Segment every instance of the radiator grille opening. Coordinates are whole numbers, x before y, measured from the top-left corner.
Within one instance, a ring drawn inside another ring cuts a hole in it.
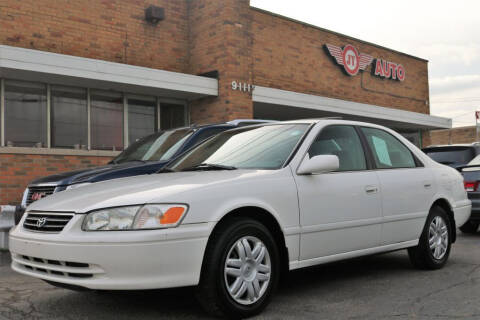
[[[72,218],[74,214],[60,214],[38,213],[28,213],[23,225],[24,228],[29,230],[45,232],[61,232],[65,226]]]
[[[56,186],[33,186],[28,188],[28,192],[27,196],[26,203],[27,206],[31,204],[33,202],[40,199],[52,194],[55,192]]]
[[[23,255],[19,256],[16,256],[15,262],[22,267],[30,271],[39,273],[40,274],[60,276],[62,277],[79,278],[85,279],[93,277],[92,273],[84,272],[89,269],[90,265],[86,263],[45,259]],[[55,268],[59,269],[62,267],[68,267],[69,270],[66,269],[61,271],[59,270],[55,270]],[[78,272],[71,272],[76,271]]]

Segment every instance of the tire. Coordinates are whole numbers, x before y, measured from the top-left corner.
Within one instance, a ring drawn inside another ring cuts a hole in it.
[[[463,233],[470,234],[474,234],[477,232],[479,225],[479,223],[477,222],[467,221],[464,225],[459,228]]]
[[[279,251],[272,235],[264,225],[254,220],[245,218],[234,218],[213,232],[205,253],[200,280],[197,290],[197,298],[204,309],[212,315],[238,319],[252,316],[258,314],[265,308],[278,284],[280,271]],[[260,268],[254,260],[262,262]],[[270,272],[266,268],[270,263]],[[230,262],[227,269],[227,258]],[[253,249],[248,252],[248,246]],[[239,297],[234,297],[235,292]]]
[[[417,246],[408,249],[408,252],[411,263],[417,268],[431,270],[442,268],[446,263],[450,253],[452,237],[452,230],[451,223],[447,214],[443,208],[436,206],[431,209]],[[432,244],[430,246],[430,240],[434,240]]]

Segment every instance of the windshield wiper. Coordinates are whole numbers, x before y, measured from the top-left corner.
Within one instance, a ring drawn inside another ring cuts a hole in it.
[[[217,164],[201,163],[201,164],[186,168],[181,170],[182,171],[192,171],[211,170],[236,170],[237,168],[233,166],[229,166],[225,165]]]
[[[171,168],[167,167],[163,167],[163,168],[157,171],[156,173],[164,173],[177,172],[177,171]]]

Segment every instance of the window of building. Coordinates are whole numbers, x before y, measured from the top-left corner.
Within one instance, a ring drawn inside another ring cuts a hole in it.
[[[360,139],[354,128],[350,126],[338,125],[340,126],[329,126],[323,129],[311,146],[308,153],[311,158],[318,155],[336,155],[339,159],[339,167],[338,171],[349,171],[366,170],[366,159]]]
[[[129,144],[133,143],[139,139],[156,131],[157,123],[156,101],[155,97],[147,98],[133,98],[128,97],[128,122],[129,140]]]
[[[185,126],[186,122],[185,108],[183,104],[161,103],[161,110],[160,114],[161,116],[161,129],[164,130]]]
[[[56,86],[51,86],[51,113],[52,125],[51,130],[52,147],[59,148],[67,148],[86,149],[88,142],[88,130],[87,107],[87,93],[85,89]]]
[[[5,142],[7,146],[24,147],[47,147],[47,94],[46,85],[34,83],[15,81],[5,81],[5,129]]]
[[[409,149],[393,136],[385,131],[373,128],[362,128],[362,130],[372,151],[377,168],[385,169],[394,168],[411,168],[416,167],[416,164],[412,154]]]
[[[0,95],[0,100],[4,101],[4,127],[0,127],[0,133],[4,146],[25,147],[42,147],[101,150],[123,150],[126,143],[131,144],[143,137],[151,134],[160,129],[166,130],[185,126],[187,117],[185,105],[181,102],[162,103],[162,113],[160,117],[156,96],[139,96],[121,92],[94,90],[53,84],[49,85],[24,81],[1,79],[2,84],[4,89]]]
[[[123,98],[122,94],[114,92],[107,92],[93,91],[91,95],[91,145],[92,149],[101,150],[123,150]]]

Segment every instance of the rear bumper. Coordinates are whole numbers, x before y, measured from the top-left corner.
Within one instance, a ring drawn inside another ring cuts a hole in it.
[[[459,227],[463,225],[469,220],[471,215],[472,206],[473,205],[470,204],[466,205],[453,208],[455,223],[457,227]]]
[[[469,199],[471,200],[472,204],[472,208],[471,212],[470,221],[480,222],[480,198],[477,198],[477,195],[470,195],[469,193]]]

